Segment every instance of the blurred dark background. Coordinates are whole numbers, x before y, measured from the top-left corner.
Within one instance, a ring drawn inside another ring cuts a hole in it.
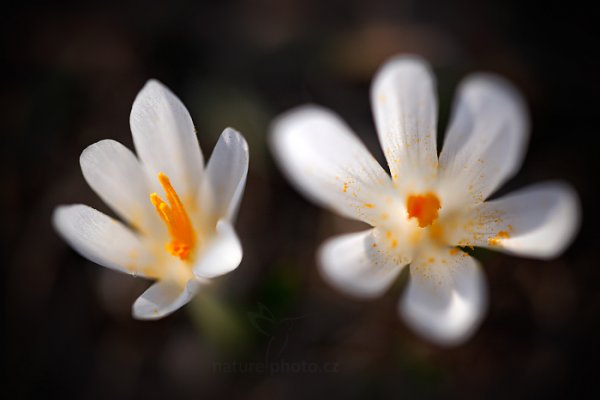
[[[1,16],[1,210],[0,251],[2,255],[2,393],[10,398],[250,398],[529,398],[598,395],[600,276],[598,257],[598,102],[600,67],[596,26],[600,15],[573,2],[474,1],[302,1],[298,0],[214,1],[91,1],[22,2],[4,6]],[[413,334],[397,316],[396,307],[404,279],[378,301],[360,302],[340,294],[320,280],[313,257],[320,241],[332,235],[363,228],[309,204],[284,181],[264,145],[270,119],[287,108],[307,102],[323,104],[341,114],[382,161],[373,125],[368,96],[370,80],[377,66],[391,54],[413,52],[428,58],[437,74],[443,132],[455,86],[466,73],[484,69],[506,75],[521,89],[530,106],[533,124],[529,151],[521,172],[501,192],[550,178],[566,180],[577,188],[583,203],[583,226],[575,242],[563,256],[548,262],[477,251],[488,277],[491,307],[478,333],[467,344],[450,350],[432,346]],[[54,233],[49,220],[54,206],[64,203],[85,203],[109,212],[83,181],[78,162],[80,151],[100,139],[113,138],[132,148],[128,118],[133,99],[148,78],[158,78],[179,95],[192,114],[206,158],[224,127],[232,126],[243,132],[250,144],[251,160],[248,182],[237,225],[246,253],[239,270],[223,277],[185,308],[157,323],[132,320],[129,307],[150,283],[103,269],[77,255]]]

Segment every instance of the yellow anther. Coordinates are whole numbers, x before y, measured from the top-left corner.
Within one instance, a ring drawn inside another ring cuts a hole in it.
[[[186,260],[193,249],[195,244],[195,233],[184,206],[172,185],[169,179],[163,172],[158,173],[158,179],[166,194],[168,204],[164,201],[155,193],[150,194],[150,199],[160,217],[166,225],[170,236],[171,240],[166,246],[167,251],[174,256],[176,256],[182,260]]]

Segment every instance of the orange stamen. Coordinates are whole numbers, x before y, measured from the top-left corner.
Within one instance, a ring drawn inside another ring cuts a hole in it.
[[[158,173],[158,179],[164,190],[169,204],[165,202],[155,193],[150,194],[150,199],[160,217],[166,225],[170,236],[171,240],[166,246],[166,250],[171,254],[183,260],[187,259],[195,244],[195,233],[184,206],[172,185],[169,179],[163,172]]]
[[[422,228],[430,225],[438,218],[438,211],[441,206],[439,199],[434,193],[429,192],[422,195],[410,195],[407,199],[407,212],[409,218],[416,218],[418,221],[418,225]]]

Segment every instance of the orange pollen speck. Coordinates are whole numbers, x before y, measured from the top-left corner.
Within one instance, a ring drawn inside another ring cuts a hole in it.
[[[183,260],[187,259],[191,250],[195,247],[195,233],[185,208],[175,190],[171,184],[169,178],[161,171],[158,175],[158,179],[166,194],[168,203],[164,202],[155,192],[150,195],[150,199],[160,217],[166,225],[170,236],[171,240],[166,246],[166,250],[171,254]]]
[[[434,193],[429,192],[421,195],[410,195],[407,199],[407,212],[409,218],[416,218],[418,221],[418,225],[422,228],[430,225],[438,218],[438,211],[441,207],[440,201]]]
[[[493,246],[495,245],[499,245],[502,239],[506,239],[510,237],[509,236],[508,232],[504,231],[499,231],[495,237],[492,237],[488,238],[488,244]]]

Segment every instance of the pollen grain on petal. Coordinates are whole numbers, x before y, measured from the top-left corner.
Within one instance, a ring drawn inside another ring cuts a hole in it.
[[[500,245],[502,240],[510,237],[508,232],[501,230],[493,237],[488,238],[488,244],[491,246],[496,246]]]

